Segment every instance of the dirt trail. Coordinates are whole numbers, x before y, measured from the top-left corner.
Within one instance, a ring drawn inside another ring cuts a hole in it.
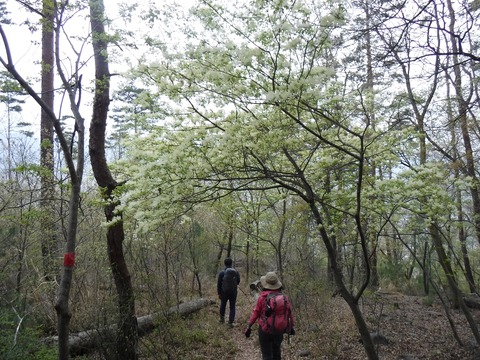
[[[259,347],[258,338],[256,331],[258,324],[256,324],[252,330],[251,336],[247,339],[244,335],[244,331],[252,310],[255,304],[255,300],[247,295],[240,292],[237,303],[235,327],[231,329],[232,338],[236,345],[238,350],[233,360],[252,360],[261,359],[261,355]]]
[[[258,340],[258,334],[254,329],[250,338],[246,339],[243,333],[244,329],[239,327],[235,327],[233,334],[234,340],[237,345],[238,351],[233,358],[235,360],[261,360],[261,354],[259,345]],[[282,359],[287,360],[299,359],[301,358],[295,355],[294,342],[295,339],[292,336],[290,339],[290,343],[285,339],[282,345]]]
[[[253,330],[251,337],[247,339],[243,333],[245,327],[237,326],[232,329],[232,335],[233,339],[237,346],[238,350],[233,359],[236,360],[252,360],[261,359],[261,355],[260,353],[257,334]]]

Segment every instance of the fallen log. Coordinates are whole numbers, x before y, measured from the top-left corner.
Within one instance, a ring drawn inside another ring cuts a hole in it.
[[[166,314],[162,313],[158,313],[150,315],[143,316],[137,318],[138,331],[140,336],[147,334],[153,330],[157,326],[160,321],[173,315],[178,315],[183,316],[191,314],[200,310],[206,307],[215,303],[215,300],[201,298],[184,303],[174,306],[167,310]]]
[[[173,306],[165,312],[152,314],[139,317],[137,319],[138,332],[139,336],[143,336],[151,332],[164,320],[174,315],[185,316],[195,312],[210,305],[215,303],[215,300],[201,298]],[[70,334],[69,339],[69,348],[71,356],[85,355],[92,352],[104,343],[106,339],[111,339],[115,337],[117,326],[112,324],[111,326],[83,331],[78,333]],[[58,336],[51,336],[43,340],[45,344],[53,345],[58,343]]]

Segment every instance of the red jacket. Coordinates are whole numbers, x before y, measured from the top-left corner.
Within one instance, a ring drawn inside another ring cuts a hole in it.
[[[266,325],[267,318],[265,314],[266,306],[266,299],[269,293],[278,293],[282,291],[278,290],[263,290],[260,294],[259,298],[257,300],[256,304],[248,321],[248,326],[252,326],[258,318],[259,325],[262,330],[267,329],[267,323]],[[290,322],[290,327],[293,328],[294,326],[294,321],[292,311],[289,312]]]

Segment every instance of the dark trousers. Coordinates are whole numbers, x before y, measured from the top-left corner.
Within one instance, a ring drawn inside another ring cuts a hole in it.
[[[281,346],[283,339],[283,334],[271,334],[263,332],[260,327],[258,333],[259,337],[259,341],[262,355],[262,360],[281,360]]]
[[[225,318],[225,317],[227,302],[229,302],[229,316],[228,321],[229,323],[233,323],[235,318],[235,311],[237,295],[237,291],[232,293],[222,293],[220,308],[220,314],[221,318]]]

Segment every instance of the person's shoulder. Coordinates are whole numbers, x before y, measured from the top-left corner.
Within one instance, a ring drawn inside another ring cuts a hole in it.
[[[260,297],[265,297],[265,298],[274,291],[269,289],[265,289],[260,293]]]
[[[270,289],[265,291],[266,293],[265,297],[269,296],[272,297],[278,295],[282,295],[286,296],[286,295],[281,289],[277,289],[273,290]]]

